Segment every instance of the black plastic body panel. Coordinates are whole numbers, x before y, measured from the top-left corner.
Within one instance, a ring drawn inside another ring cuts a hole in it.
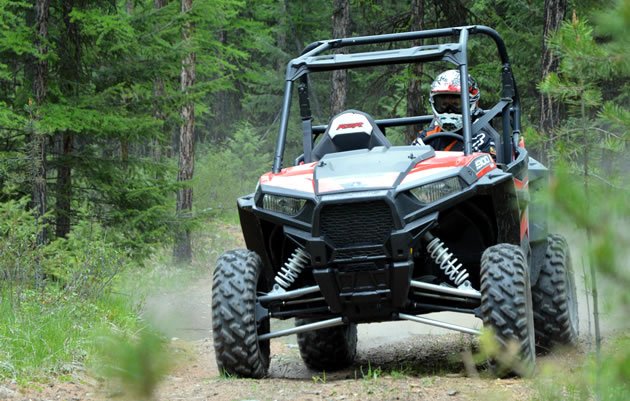
[[[529,159],[529,191],[532,201],[529,208],[530,245],[532,250],[531,267],[531,280],[532,284],[536,283],[545,258],[548,242],[547,238],[548,234],[548,210],[546,202],[540,198],[544,189],[548,187],[549,181],[549,173],[547,168],[531,157]]]
[[[528,164],[519,159],[510,167],[510,172],[496,169],[479,178],[465,180],[462,176],[470,174],[469,167],[462,168],[454,175],[460,177],[464,186],[462,190],[431,204],[421,204],[405,188],[361,191],[349,191],[331,194],[311,195],[309,207],[295,218],[262,209],[255,201],[260,195],[249,195],[238,200],[239,213],[247,247],[260,254],[265,265],[265,273],[270,289],[277,274],[293,249],[299,246],[311,256],[311,265],[301,275],[301,286],[318,285],[331,314],[340,315],[354,322],[368,322],[394,319],[398,312],[408,312],[413,306],[410,296],[410,278],[434,274],[417,256],[425,247],[422,237],[426,231],[440,228],[442,214],[448,216],[465,204],[485,202],[494,215],[488,217],[488,228],[484,233],[484,244],[509,243],[521,245],[521,219],[525,211],[521,208],[524,204],[514,184],[514,175],[526,180]],[[471,309],[477,306],[464,303],[440,301],[445,307]],[[324,227],[328,213],[333,213],[331,221],[340,223],[335,227]],[[292,316],[285,307],[283,316]],[[383,232],[377,229],[384,226],[388,228]],[[374,236],[361,231],[375,232]],[[295,316],[300,316],[300,311],[296,309]],[[375,212],[376,208],[387,212]],[[522,155],[527,162],[526,152]],[[478,288],[478,282],[472,285]]]

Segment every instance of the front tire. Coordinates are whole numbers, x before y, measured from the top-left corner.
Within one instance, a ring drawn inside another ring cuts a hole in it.
[[[354,360],[356,354],[357,340],[357,324],[351,323],[347,325],[331,327],[321,329],[297,334],[298,344],[301,356],[306,366],[315,370],[321,370],[332,371],[342,369],[351,365]],[[296,326],[317,322],[317,319],[296,319]]]
[[[499,244],[489,248],[483,253],[481,261],[481,305],[482,319],[485,326],[492,327],[495,333],[495,339],[503,350],[509,349],[509,345],[512,341],[518,345],[519,356],[520,360],[514,361],[505,361],[501,359],[507,355],[504,351],[494,359],[508,370],[521,375],[531,373],[535,363],[535,351],[534,328],[530,281],[525,257],[520,247],[510,244]]]
[[[220,373],[251,378],[260,378],[265,376],[269,367],[270,349],[269,341],[258,341],[258,335],[269,332],[269,319],[265,318],[257,322],[256,315],[256,294],[258,285],[262,278],[262,272],[263,266],[260,258],[255,252],[243,249],[229,251],[223,254],[217,262],[213,278],[212,305],[212,316],[213,336],[216,360]]]
[[[568,245],[564,237],[560,235],[549,235],[547,248],[544,261],[537,283],[532,289],[532,295],[534,310],[534,320],[536,336],[537,352],[548,352],[556,345],[573,345],[577,344],[579,322],[576,291],[570,255]]]

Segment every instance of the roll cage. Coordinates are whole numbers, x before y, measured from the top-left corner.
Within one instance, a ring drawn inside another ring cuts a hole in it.
[[[498,32],[489,27],[476,25],[420,31],[338,39],[313,42],[306,47],[300,56],[290,61],[287,66],[285,88],[278,136],[272,169],[272,173],[279,173],[282,167],[293,88],[297,82],[303,138],[304,162],[312,162],[313,136],[324,132],[327,126],[313,126],[308,91],[307,77],[309,73],[381,65],[438,61],[446,61],[452,63],[459,69],[463,87],[468,87],[467,41],[470,35],[481,34],[488,36],[495,41],[501,62],[502,96],[500,101],[473,124],[471,122],[470,109],[462,107],[464,147],[465,156],[472,153],[472,138],[475,133],[501,112],[502,118],[502,132],[503,160],[498,160],[498,164],[509,164],[512,160],[513,148],[518,145],[520,133],[520,100],[505,45]],[[400,49],[343,54],[320,55],[329,50],[361,45],[374,44],[443,37],[458,36],[459,42],[418,46]],[[434,116],[426,115],[379,120],[375,121],[381,128],[429,123]],[[462,104],[469,104],[469,91],[461,91]]]

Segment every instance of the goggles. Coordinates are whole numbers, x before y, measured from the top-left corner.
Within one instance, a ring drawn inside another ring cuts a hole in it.
[[[461,114],[462,110],[461,105],[461,98],[459,94],[440,94],[432,96],[434,110],[438,113],[449,113]]]

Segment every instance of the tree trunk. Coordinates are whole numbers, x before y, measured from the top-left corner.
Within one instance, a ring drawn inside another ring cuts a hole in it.
[[[331,117],[345,110],[346,106],[347,84],[347,70],[334,70],[331,75]],[[333,6],[332,25],[332,34],[333,38],[344,38],[349,36],[350,32],[350,0],[334,0]],[[340,49],[332,53],[346,53],[346,49]]]
[[[73,134],[61,134],[58,140],[61,148],[57,154],[61,154],[60,165],[58,168],[57,181],[56,185],[57,189],[56,194],[56,237],[65,237],[70,231],[71,223],[70,219],[71,211],[72,185],[71,174],[72,169],[70,160],[68,160],[72,152],[73,146]]]
[[[407,95],[407,116],[416,116],[424,114],[423,95],[421,91],[421,79],[423,68],[423,63],[418,63],[410,66],[411,71]],[[424,29],[424,0],[411,0],[411,31],[419,31]],[[418,132],[422,127],[415,125],[406,127],[406,143],[409,144],[416,138]],[[414,46],[422,46],[423,40],[417,40],[412,42]]]
[[[552,72],[556,72],[558,67],[558,61],[547,44],[548,38],[556,32],[561,24],[565,14],[567,0],[545,0],[544,5],[544,22],[542,42],[541,77],[543,80]],[[540,94],[541,111],[539,127],[540,131],[547,133],[551,136],[555,126],[558,124],[560,117],[560,104],[553,102],[550,95]],[[543,162],[548,162],[548,157],[553,145],[551,138],[543,151]]]
[[[47,239],[45,227],[45,222],[43,218],[47,210],[46,165],[46,136],[36,128],[33,136],[33,140],[35,157],[34,161],[35,165],[33,180],[33,200],[38,221],[38,228],[36,242],[38,246],[46,243]],[[48,64],[46,57],[48,50],[46,43],[48,36],[49,0],[37,0],[36,7],[36,45],[38,49],[39,58],[37,62],[36,72],[34,82],[34,89],[36,97],[37,113],[44,102],[47,94]]]
[[[165,134],[165,129],[164,125],[165,119],[162,102],[165,92],[165,86],[164,78],[159,77],[154,80],[154,89],[153,93],[154,97],[154,103],[153,118],[162,122],[162,134]],[[160,139],[163,135],[157,135],[152,138],[151,147],[151,155],[153,163],[159,163],[161,160],[161,143]],[[166,4],[168,0],[154,0],[154,8],[157,10],[163,8]],[[157,172],[155,178],[159,178]]]
[[[155,102],[154,100],[154,104],[153,117],[157,120],[162,122],[162,133],[164,133],[164,128],[165,118],[162,105],[162,100],[164,96],[165,90],[164,86],[165,84],[163,78],[156,78],[154,81],[154,91],[153,91]],[[153,163],[159,163],[161,160],[161,143],[160,139],[163,135],[157,135],[152,138],[151,151],[151,155]]]
[[[193,178],[194,162],[194,103],[192,99],[185,99],[180,112],[182,123],[180,128],[179,149],[179,168],[177,182],[183,182],[189,181]],[[191,239],[189,230],[184,223],[177,234],[174,256],[177,263],[188,263],[192,260]],[[191,52],[182,59],[181,90],[185,98],[195,81],[195,53]],[[192,211],[193,192],[190,186],[177,191],[176,211],[179,218],[184,219],[185,211]],[[184,45],[190,44],[194,28],[191,23],[185,22],[182,32]],[[187,13],[192,7],[193,0],[182,0],[182,13]]]
[[[56,237],[66,237],[71,227],[71,203],[73,196],[72,181],[71,176],[72,172],[73,132],[69,131],[56,131],[56,153],[58,160],[56,190]],[[60,88],[65,96],[78,96],[78,90],[75,83],[76,77],[80,76],[80,68],[82,56],[81,49],[80,29],[69,14],[74,10],[75,1],[70,0],[62,3],[62,14],[63,27],[66,34],[63,38],[65,50],[64,55],[60,62],[60,79],[63,83]]]

